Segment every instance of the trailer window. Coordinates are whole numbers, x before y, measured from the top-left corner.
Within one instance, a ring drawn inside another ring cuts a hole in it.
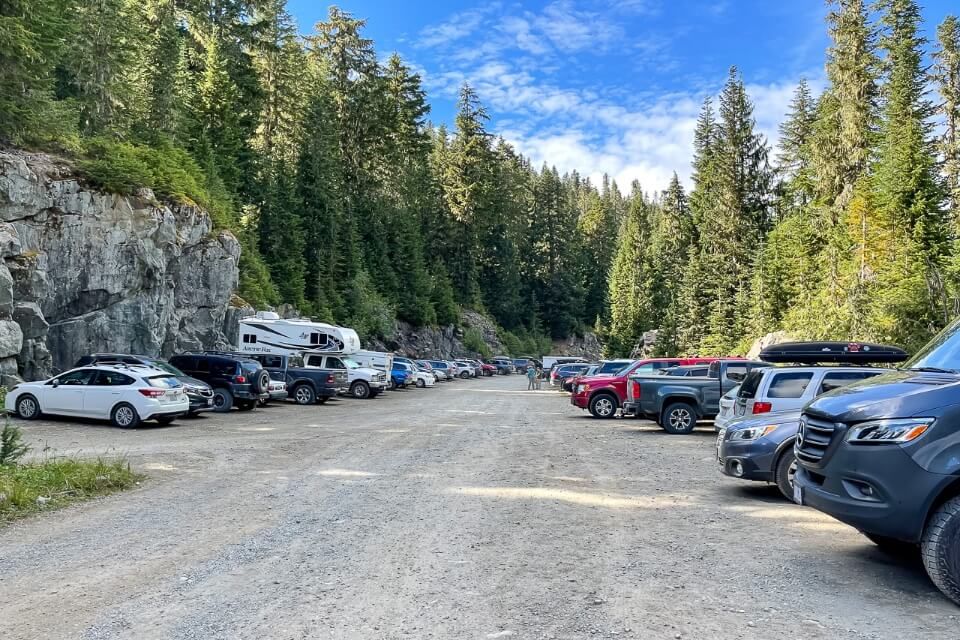
[[[257,344],[257,336],[254,334],[244,334],[242,339],[244,344]]]
[[[328,335],[319,333],[313,332],[310,335],[310,344],[317,346],[325,346],[328,341]]]

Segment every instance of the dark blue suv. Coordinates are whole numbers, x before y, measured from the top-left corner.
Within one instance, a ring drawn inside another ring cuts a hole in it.
[[[800,503],[814,507],[860,530],[871,540],[885,549],[920,545],[924,566],[935,585],[948,597],[960,605],[960,320],[946,328],[901,369],[844,387],[816,399],[803,410],[795,450],[799,465],[795,479],[795,499]]]

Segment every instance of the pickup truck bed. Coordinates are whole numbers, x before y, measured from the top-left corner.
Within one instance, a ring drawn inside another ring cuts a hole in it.
[[[660,426],[669,433],[680,434],[690,433],[695,427],[698,420],[715,417],[719,411],[719,402],[723,394],[739,384],[749,371],[755,368],[770,366],[766,363],[742,360],[720,360],[711,364],[709,375],[705,377],[641,376],[630,376],[627,387],[627,399],[623,408],[625,415],[643,416],[657,421]]]

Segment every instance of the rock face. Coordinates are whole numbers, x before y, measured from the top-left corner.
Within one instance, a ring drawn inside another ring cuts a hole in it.
[[[588,332],[581,336],[572,336],[563,341],[554,341],[551,355],[560,355],[582,357],[593,361],[597,361],[601,358],[602,346],[597,337],[594,333]]]
[[[219,347],[229,343],[224,334],[228,305],[238,280],[239,243],[229,232],[213,232],[210,217],[197,206],[160,204],[149,189],[132,196],[109,195],[83,186],[67,163],[48,155],[0,149],[0,372],[11,378],[11,356],[15,357],[22,375],[33,380],[71,366],[81,355],[102,350],[167,355],[180,350]]]
[[[796,341],[796,338],[783,330],[767,334],[755,340],[746,356],[749,359],[755,360],[763,349],[783,343]]]

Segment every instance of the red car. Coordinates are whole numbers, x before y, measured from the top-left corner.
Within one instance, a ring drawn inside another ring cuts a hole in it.
[[[686,358],[655,358],[639,360],[615,373],[585,377],[579,380],[571,396],[571,404],[585,410],[589,410],[592,416],[598,418],[609,418],[614,416],[626,400],[628,377],[633,374],[656,373],[661,369],[681,365],[709,364],[719,358],[684,357]]]
[[[484,362],[481,365],[481,375],[486,376],[493,376],[497,374],[497,366]]]

